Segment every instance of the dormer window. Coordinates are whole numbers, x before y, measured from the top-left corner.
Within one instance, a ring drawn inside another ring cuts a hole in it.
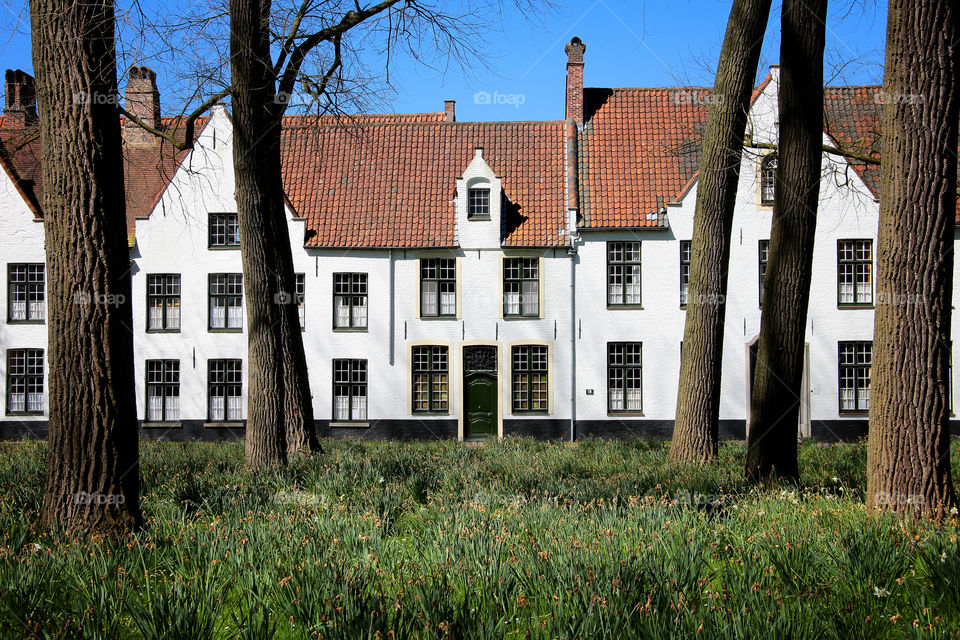
[[[777,154],[769,154],[762,159],[760,168],[761,194],[761,205],[773,205],[775,197],[775,184],[777,165]]]
[[[468,219],[472,220],[483,219],[489,219],[490,215],[490,189],[478,187],[468,189]]]

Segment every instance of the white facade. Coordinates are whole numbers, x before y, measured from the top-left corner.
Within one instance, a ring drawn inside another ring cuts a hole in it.
[[[501,242],[500,181],[478,150],[454,186],[457,245],[448,248],[320,249],[303,247],[305,221],[287,212],[296,273],[304,274],[304,339],[315,413],[322,434],[380,437],[469,437],[465,406],[464,349],[478,344],[497,347],[495,434],[502,436],[515,433],[557,438],[590,435],[668,435],[674,415],[685,312],[680,303],[680,242],[692,238],[697,185],[666,207],[669,224],[666,229],[580,230],[573,258],[565,248],[511,248]],[[210,213],[235,213],[230,117],[218,106],[148,218],[136,221],[136,244],[131,251],[137,403],[141,420],[146,420],[147,360],[179,361],[179,411],[175,419],[144,426],[157,436],[175,437],[189,426],[192,437],[215,437],[238,424],[212,417],[208,396],[209,362],[218,359],[240,359],[243,373],[242,415],[246,415],[247,331],[209,329],[209,274],[241,274],[239,248],[208,248]],[[878,203],[853,171],[846,171],[841,158],[824,157],[807,331],[807,382],[802,399],[802,435],[845,437],[844,422],[856,421],[862,431],[866,414],[839,411],[838,342],[872,340],[873,309],[838,306],[838,240],[871,240],[876,255]],[[760,333],[759,242],[770,238],[772,209],[760,203],[758,153],[745,153],[732,233],[720,417],[729,433],[742,435],[749,405],[749,347]],[[43,229],[5,172],[0,175],[0,233],[4,265],[43,262]],[[622,413],[609,413],[607,343],[642,342],[642,408]],[[641,242],[641,304],[617,308],[607,306],[607,242]],[[514,411],[512,346],[547,347],[546,410],[532,413]],[[447,347],[447,402],[442,410],[415,412],[413,350],[426,345]],[[1,420],[9,424],[44,423],[47,411],[26,415],[9,412],[8,350],[46,347],[46,324],[9,322],[0,323],[0,387],[8,410]],[[421,312],[421,261],[435,258],[455,261],[455,304],[449,317],[426,317]],[[341,420],[334,414],[334,359],[366,360],[365,419]],[[535,316],[515,318],[505,316],[504,260],[529,257],[539,273]],[[180,274],[180,325],[177,331],[147,331],[147,275]],[[335,329],[334,273],[366,273],[366,328]],[[756,141],[775,142],[776,73],[753,105],[750,127]],[[472,187],[490,189],[489,215],[470,217],[466,195]],[[6,276],[0,282],[0,298],[8,300]]]

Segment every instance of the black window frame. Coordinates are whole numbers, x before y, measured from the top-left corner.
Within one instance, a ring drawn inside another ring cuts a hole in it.
[[[368,363],[367,359],[333,358],[331,371],[332,389],[331,417],[332,421],[338,423],[367,423],[369,414],[369,388]],[[347,412],[348,418],[338,418],[337,413],[337,398],[342,396],[338,394],[338,388],[347,387],[347,396],[348,401]],[[364,397],[363,418],[353,418],[355,397]],[[346,376],[345,380],[338,377],[342,371]],[[358,395],[353,392],[362,388],[362,395]]]
[[[448,415],[450,411],[451,380],[450,373],[450,348],[445,345],[416,345],[411,348],[411,409],[413,414],[433,414]],[[426,376],[427,408],[418,408],[418,376]],[[443,366],[438,366],[438,358],[442,355]],[[422,360],[417,357],[420,353],[427,354]],[[417,367],[420,362],[426,363],[426,367]],[[438,383],[442,386],[439,392],[435,387]],[[434,397],[438,395],[442,398]]]
[[[419,262],[420,276],[420,318],[457,318],[457,266],[455,257],[432,257],[430,258],[421,258]],[[436,308],[434,312],[426,309],[426,287],[431,283],[436,283]],[[443,313],[443,306],[441,301],[444,294],[450,294],[454,296],[453,312]]]
[[[637,415],[643,413],[643,389],[642,342],[629,341],[625,342],[607,342],[607,411],[611,414],[632,414]],[[617,409],[613,408],[613,402],[612,393],[615,388],[614,383],[617,372],[620,376],[621,388],[623,392],[622,402],[623,408]],[[638,389],[640,393],[640,408],[628,408],[627,403],[627,391],[631,389]],[[628,362],[628,355],[636,355],[637,360]],[[635,380],[638,386],[628,386],[628,380]],[[614,361],[615,355],[619,349],[619,361]],[[636,353],[627,353],[632,348],[636,349]],[[635,372],[635,378],[630,377],[631,372]]]
[[[208,278],[208,331],[221,332],[240,332],[243,328],[243,273],[209,273]],[[224,312],[224,327],[213,326],[213,299],[222,299]],[[233,307],[239,308],[239,326],[230,326],[230,315],[229,310]],[[214,293],[215,279],[223,278],[223,293]],[[230,293],[230,286],[239,285],[239,292]]]
[[[46,403],[44,381],[45,367],[44,348],[16,348],[7,350],[6,365],[6,386],[5,409],[7,415],[20,416],[43,415]],[[23,389],[19,395],[23,395],[23,410],[16,410],[10,407],[14,388]],[[39,387],[41,405],[39,409],[28,410],[28,397],[36,392]],[[22,371],[17,371],[21,366],[14,363],[17,355],[22,356]]]
[[[863,415],[869,413],[870,403],[870,387],[872,367],[872,359],[873,341],[838,341],[838,413],[846,415]],[[844,408],[843,401],[844,381],[844,369],[850,369],[852,374],[854,408]],[[866,346],[869,350],[869,360],[865,362],[860,362],[861,352],[858,350]],[[860,398],[858,392],[862,387],[867,390],[866,406],[861,406]],[[852,349],[853,362],[844,362],[844,349]],[[859,383],[866,379],[866,385],[861,387]]]
[[[216,213],[210,213],[208,219],[208,249],[239,249],[240,245],[238,215],[238,213],[218,212]]]
[[[758,241],[758,304],[759,308],[763,307],[764,296],[765,292],[764,287],[764,280],[767,267],[769,260],[769,239],[762,239]]]
[[[295,299],[297,304],[299,324],[301,331],[305,331],[305,273],[295,273]]]
[[[491,214],[491,189],[488,187],[469,187],[467,195],[467,216],[468,220],[482,220],[489,219]]]
[[[148,274],[146,282],[146,296],[147,300],[146,315],[146,331],[152,333],[168,332],[177,333],[181,331],[182,319],[182,291],[181,274],[163,273],[159,274]],[[155,328],[150,326],[151,320],[151,311],[154,302],[158,302],[161,310],[161,327]],[[168,311],[171,307],[168,303],[176,300],[175,306],[178,310],[177,327],[169,327]],[[153,293],[152,288],[156,279],[160,279],[160,293]],[[175,282],[176,293],[171,293],[167,288]]]
[[[28,324],[44,324],[46,320],[45,291],[45,263],[8,263],[7,276],[7,322],[13,324],[17,323]],[[18,293],[22,293],[24,308],[24,318],[16,318],[13,315],[14,296]],[[38,303],[39,317],[32,313],[32,303]],[[23,269],[23,279],[14,279],[14,272]]]
[[[607,269],[606,278],[606,299],[608,308],[639,308],[642,304],[642,242],[638,240],[628,241],[607,241],[606,246]],[[638,291],[638,300],[627,302],[627,269],[636,266],[636,272]],[[613,281],[616,269],[620,269],[620,301],[613,300],[614,295],[610,289],[616,285]],[[629,245],[636,245],[636,260],[628,259],[628,249]]]
[[[540,281],[541,271],[539,257],[512,256],[503,258],[503,318],[539,318],[541,313],[541,304],[540,297],[541,285]],[[536,303],[536,310],[529,313],[525,311],[524,304],[526,299],[524,293],[525,283],[536,283],[536,294],[531,294]],[[518,303],[518,313],[508,313],[508,307],[506,297],[508,293],[515,293],[519,294]],[[535,272],[536,276],[529,276],[531,265]],[[509,289],[516,288],[515,292]]]
[[[778,157],[778,153],[771,153],[766,155],[761,159],[760,166],[760,202],[762,206],[773,206],[775,201],[776,183],[776,176]],[[771,195],[767,198],[768,188]]]
[[[242,416],[235,418],[229,418],[229,398],[235,397],[240,398],[240,412],[243,413],[243,372],[242,359],[235,358],[208,359],[207,394],[207,421],[213,423],[238,423],[244,420]],[[212,414],[211,400],[215,397],[214,390],[222,387],[224,401],[222,418],[215,418]],[[223,380],[215,380],[215,367],[223,364]]]
[[[511,410],[513,414],[550,414],[550,354],[548,345],[528,344],[521,344],[511,346]],[[542,381],[536,381],[538,385],[542,383],[542,408],[534,408],[535,400],[535,394],[539,391],[535,387],[534,376],[542,376]],[[534,367],[541,362],[543,366],[542,370]]]
[[[180,361],[176,359],[147,359],[145,363],[145,395],[144,422],[179,422],[181,409],[180,400]],[[160,406],[160,418],[151,417],[150,398],[159,395],[162,399]],[[177,397],[177,416],[173,417],[169,415],[166,401],[167,397]],[[151,390],[160,390],[159,394],[151,394]],[[159,376],[159,379],[153,377],[153,375]]]
[[[874,307],[874,279],[875,273],[873,263],[875,253],[872,239],[837,239],[837,307],[851,307],[855,308]],[[868,283],[869,299],[858,299],[858,286],[861,275],[858,271],[858,267],[864,266],[868,267],[865,271]],[[841,288],[842,284],[852,284],[853,301],[847,302],[842,301]],[[846,251],[845,245],[852,244],[852,259],[844,258]],[[860,249],[865,246],[869,249],[869,258],[860,258]],[[853,281],[846,283],[841,279],[844,275],[848,267]]]
[[[367,331],[369,324],[369,297],[368,276],[367,272],[338,272],[333,274],[333,309],[332,326],[334,331]],[[338,326],[338,302],[342,299],[346,299],[349,326]],[[354,323],[354,308],[365,308],[362,325]],[[363,305],[356,303],[359,298],[363,299]]]
[[[692,240],[682,240],[679,242],[680,250],[680,309],[686,309],[689,299],[689,288],[690,272],[692,261]]]

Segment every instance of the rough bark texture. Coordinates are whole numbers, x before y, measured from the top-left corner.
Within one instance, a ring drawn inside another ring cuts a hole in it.
[[[771,0],[734,0],[720,56],[703,145],[695,213],[690,280],[674,432],[670,455],[672,461],[709,461],[716,457],[718,446],[718,428],[725,304],[732,221],[739,176],[747,114]]]
[[[957,207],[958,77],[958,8],[955,2],[928,0],[890,0],[888,17],[884,96],[880,218],[877,258],[877,285],[871,390],[867,504],[905,512],[936,514],[957,504],[949,464],[948,392],[953,274],[953,234]]]
[[[801,399],[805,336],[821,170],[823,135],[823,59],[827,0],[784,0],[781,17],[782,24],[779,111],[778,162],[770,244],[770,256],[764,283],[765,296],[752,391],[746,467],[747,477],[764,481],[774,476],[791,481],[799,480],[797,457],[797,431]]]
[[[30,0],[34,68],[36,72],[43,163],[45,238],[47,259],[49,446],[46,491],[41,512],[42,524],[75,533],[120,534],[140,525],[137,424],[134,397],[131,291],[122,170],[121,129],[116,105],[117,89],[115,61],[113,4],[108,0],[74,3],[61,0]]]
[[[246,432],[246,461],[249,468],[285,463],[290,456],[320,450],[315,431],[307,368],[297,310],[292,253],[284,208],[280,148],[283,101],[277,99],[276,79],[269,48],[269,21],[271,4],[269,0],[231,0],[231,63],[234,129],[233,151],[235,166],[236,190],[248,325],[249,365],[248,410]]]

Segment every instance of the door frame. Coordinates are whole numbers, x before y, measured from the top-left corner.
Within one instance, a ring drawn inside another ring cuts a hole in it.
[[[500,342],[489,340],[467,340],[459,343],[457,347],[458,356],[455,369],[459,389],[458,394],[458,410],[457,414],[458,422],[458,440],[463,441],[465,437],[465,418],[466,396],[467,391],[464,376],[463,364],[464,360],[464,348],[474,346],[494,346],[497,351],[497,364],[495,372],[496,378],[496,394],[497,398],[496,409],[497,414],[496,421],[496,437],[499,441],[503,436],[503,348]]]
[[[802,368],[800,403],[798,417],[798,437],[805,438],[811,436],[810,403],[810,372],[809,353],[810,347],[809,342],[804,342],[804,358]],[[759,333],[750,340],[745,343],[745,385],[746,393],[745,416],[745,435],[749,437],[750,425],[750,413],[752,389],[751,364],[751,349],[759,342]]]

